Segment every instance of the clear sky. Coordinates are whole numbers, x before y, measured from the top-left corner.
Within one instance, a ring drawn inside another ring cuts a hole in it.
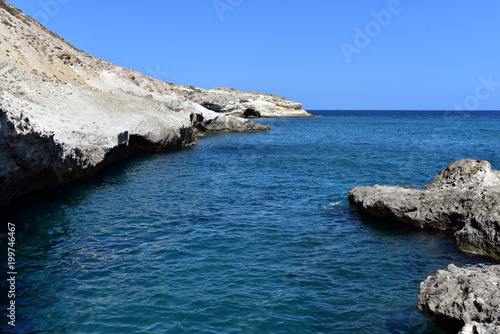
[[[303,103],[305,109],[433,109],[500,110],[500,1],[496,0],[206,0],[134,0],[8,0],[80,49],[123,67],[132,68],[165,81],[209,89],[220,86],[275,94]]]

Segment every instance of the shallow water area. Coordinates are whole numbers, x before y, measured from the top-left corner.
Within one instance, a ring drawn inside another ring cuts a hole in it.
[[[8,221],[16,225],[18,286],[16,328],[11,328],[2,321],[2,329],[19,333],[443,333],[416,311],[419,282],[453,262],[457,266],[494,264],[499,261],[460,252],[449,233],[423,230],[361,216],[349,209],[346,193],[355,186],[381,184],[423,186],[453,161],[468,157],[489,160],[495,170],[500,168],[497,139],[500,128],[500,112],[476,112],[465,117],[444,112],[346,111],[317,111],[322,117],[311,119],[278,119],[256,120],[273,128],[269,133],[235,134],[202,137],[196,146],[160,154],[137,156],[90,179],[0,207],[2,226]]]

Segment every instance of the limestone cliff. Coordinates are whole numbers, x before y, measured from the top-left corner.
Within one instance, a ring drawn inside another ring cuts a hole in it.
[[[305,116],[300,104],[270,95],[255,93],[246,93],[228,89],[217,89],[209,91],[162,82],[133,70],[120,67],[87,54],[73,46],[19,10],[4,1],[0,0],[0,202],[43,188],[66,183],[95,173],[103,167],[137,152],[152,151],[161,151],[194,144],[200,132],[246,132],[269,131],[269,127],[257,124],[247,119],[226,114],[225,110],[241,116]],[[221,103],[225,103],[219,113],[208,107]],[[239,115],[235,110],[244,110]]]
[[[301,104],[272,95],[252,92],[242,92],[234,89],[218,88],[207,90],[190,86],[179,86],[169,83],[160,81],[133,70],[120,67],[89,55],[73,46],[60,37],[48,30],[39,23],[4,1],[0,0],[0,59],[8,62],[7,69],[11,66],[21,69],[37,78],[41,81],[97,90],[104,93],[133,96],[158,100],[163,102],[182,101],[191,101],[213,111],[233,114],[237,116],[284,117],[314,117],[303,110]],[[23,94],[21,90],[15,85],[10,88],[13,94]]]

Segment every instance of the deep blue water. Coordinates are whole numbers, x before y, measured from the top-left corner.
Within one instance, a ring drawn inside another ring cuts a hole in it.
[[[8,221],[16,225],[17,275],[17,318],[15,329],[6,325],[7,319],[2,315],[2,329],[15,333],[421,333],[442,333],[416,311],[416,303],[420,281],[451,263],[461,266],[494,263],[489,259],[459,252],[449,233],[423,230],[359,216],[348,208],[347,194],[354,186],[380,184],[422,186],[453,161],[468,157],[489,160],[495,169],[500,169],[499,149],[500,113],[484,112],[465,114],[438,112],[395,112],[385,111],[319,112],[323,116],[316,119],[258,120],[273,127],[270,133],[217,135],[202,138],[196,146],[167,153],[137,156],[88,180],[0,207],[2,226]],[[3,237],[1,247],[4,254],[7,246]]]

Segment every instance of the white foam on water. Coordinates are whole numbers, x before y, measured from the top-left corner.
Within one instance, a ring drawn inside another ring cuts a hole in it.
[[[327,205],[323,206],[324,209],[328,209],[338,206],[343,203],[342,199],[341,201],[332,202]]]

